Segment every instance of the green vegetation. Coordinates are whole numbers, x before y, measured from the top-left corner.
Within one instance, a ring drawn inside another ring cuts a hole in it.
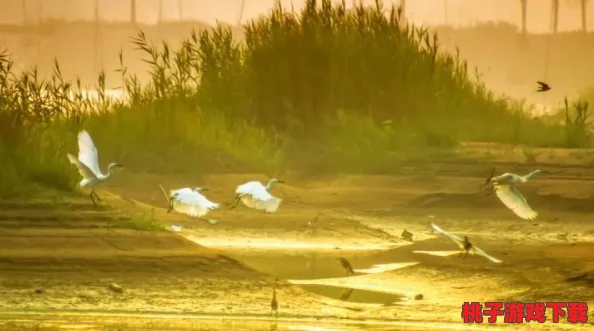
[[[390,172],[399,161],[426,157],[431,149],[451,153],[459,141],[487,141],[525,144],[535,146],[562,146],[568,144],[565,126],[550,119],[530,118],[521,103],[495,96],[479,81],[469,80],[467,64],[458,55],[440,51],[438,38],[425,30],[402,22],[396,9],[392,7],[386,17],[383,7],[346,12],[344,5],[333,5],[327,0],[316,6],[316,1],[310,0],[300,14],[288,14],[278,5],[268,16],[247,24],[243,43],[236,42],[229,28],[222,26],[192,34],[179,49],[171,49],[167,44],[151,45],[142,33],[131,40],[144,54],[152,80],[141,86],[137,76],[128,72],[120,55],[122,84],[128,99],[114,102],[105,96],[105,73],[99,76],[96,86],[98,97],[91,100],[84,97],[80,84],[64,81],[57,63],[53,79],[39,81],[35,71],[16,76],[13,72],[10,59],[4,54],[0,59],[0,175],[0,198],[28,192],[32,184],[67,190],[75,189],[80,177],[64,156],[66,152],[76,153],[76,132],[83,128],[89,131],[98,147],[102,164],[116,159],[136,171],[208,171],[220,166],[220,159],[231,160],[250,169],[272,173],[286,168],[360,172]]]
[[[161,231],[165,231],[166,229],[163,224],[156,220],[151,216],[150,218],[142,216],[144,217],[135,217],[129,220],[122,223],[117,223],[125,228],[142,231],[153,231],[157,232]]]
[[[590,130],[589,103],[580,99],[572,104],[571,108],[566,97],[564,103],[564,116],[566,136],[566,145],[570,147],[574,147],[578,148],[590,146],[591,137]]]

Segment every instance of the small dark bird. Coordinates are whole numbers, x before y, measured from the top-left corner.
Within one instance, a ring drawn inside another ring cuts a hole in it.
[[[404,229],[401,235],[402,239],[412,242],[413,234],[405,229]]]
[[[478,247],[470,243],[468,237],[465,235],[463,239],[453,234],[448,233],[435,224],[431,222],[431,226],[434,231],[446,236],[457,244],[464,254],[460,254],[459,257],[465,259],[468,254],[471,250],[476,254],[484,257],[494,263],[501,263],[502,261],[492,257]]]
[[[464,240],[462,243],[462,248],[464,252],[462,259],[465,259],[472,248],[473,246],[469,241],[468,237],[466,235],[464,236]]]
[[[537,84],[539,84],[539,88],[538,88],[537,92],[545,92],[551,90],[551,86],[546,83],[541,81],[537,81]]]
[[[492,184],[491,183],[492,178],[493,179],[495,172],[495,166],[491,171],[490,175],[487,178],[484,185],[485,190],[487,189],[487,185]],[[494,185],[490,185],[489,190],[489,191],[486,195],[486,196],[490,196],[492,193],[494,189]]]
[[[174,204],[173,200],[174,201],[176,197],[175,195],[171,197],[170,196],[169,202],[169,206],[167,212],[168,213],[170,213],[174,208]]]
[[[273,290],[273,294],[271,302],[271,317],[274,310],[275,313],[275,316],[277,319],[278,315],[278,303],[276,295],[276,285],[275,283]]]
[[[354,271],[349,261],[344,258],[341,257],[336,259],[339,260],[341,265],[349,274],[353,275],[354,273]]]

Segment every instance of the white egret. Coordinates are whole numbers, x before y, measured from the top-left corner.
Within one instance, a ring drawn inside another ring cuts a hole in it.
[[[277,211],[282,201],[282,199],[274,197],[268,192],[274,183],[283,183],[285,182],[274,178],[269,181],[265,187],[260,181],[252,181],[238,186],[236,190],[236,194],[234,204],[231,209],[235,208],[239,202],[240,199],[246,207],[260,210],[264,210],[269,213],[273,213]]]
[[[531,220],[536,219],[538,213],[531,208],[524,197],[515,186],[517,183],[524,183],[533,176],[539,173],[544,173],[543,171],[538,169],[524,176],[511,173],[505,173],[502,175],[493,177],[492,175],[494,171],[494,168],[491,175],[487,180],[487,184],[491,184],[488,196],[495,190],[496,195],[502,202],[507,207],[512,210],[515,214],[524,219]]]
[[[102,174],[99,167],[98,154],[97,150],[90,136],[87,131],[84,130],[78,133],[78,143],[79,153],[77,158],[68,153],[67,155],[70,163],[75,165],[83,178],[80,183],[80,187],[91,186],[92,190],[90,194],[91,199],[95,207],[97,206],[94,198],[101,200],[95,191],[96,186],[110,178],[115,172],[115,168],[123,168],[124,165],[116,163],[110,163],[108,166],[108,172],[106,175]]]
[[[442,234],[446,236],[453,241],[463,250],[464,254],[461,258],[465,259],[469,252],[473,252],[475,254],[480,255],[488,259],[492,262],[497,263],[501,263],[502,261],[492,257],[478,247],[470,243],[467,236],[464,236],[464,239],[449,233],[445,231],[432,222],[431,227],[437,232]]]
[[[189,188],[183,188],[176,190],[171,190],[169,196],[170,202],[170,206],[167,212],[174,210],[180,213],[188,215],[192,217],[202,218],[211,211],[218,208],[219,204],[210,201],[203,195],[199,192],[207,191],[209,189],[201,188],[196,188],[193,190]]]

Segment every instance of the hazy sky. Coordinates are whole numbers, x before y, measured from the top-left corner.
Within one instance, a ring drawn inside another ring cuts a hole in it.
[[[446,2],[447,4],[447,23],[455,25],[467,25],[477,21],[502,20],[519,25],[520,21],[520,0],[407,0],[406,15],[416,23],[432,25],[446,23]],[[159,15],[159,2],[163,2],[163,20],[178,20],[180,16],[180,3],[181,5],[181,18],[188,19],[195,19],[213,23],[217,20],[234,23],[238,17],[241,0],[137,0],[138,6],[137,20],[147,23],[157,23]],[[95,0],[0,0],[0,22],[16,24],[23,22],[23,3],[25,3],[29,19],[35,20],[41,17],[71,20],[90,19],[94,17]],[[534,32],[545,32],[549,30],[549,25],[551,4],[551,0],[528,0],[528,30]],[[560,0],[559,30],[574,30],[581,28],[579,0]],[[100,16],[106,20],[122,21],[128,19],[130,15],[129,0],[99,0]],[[246,0],[243,19],[254,18],[270,9],[274,0]],[[589,31],[594,30],[594,1],[590,0],[588,9]],[[283,5],[290,6],[292,2],[295,8],[300,8],[305,0],[282,0]],[[365,4],[372,5],[375,0],[363,0]],[[345,0],[350,7],[353,0]],[[383,0],[387,4],[391,1]],[[398,4],[401,0],[394,0]]]

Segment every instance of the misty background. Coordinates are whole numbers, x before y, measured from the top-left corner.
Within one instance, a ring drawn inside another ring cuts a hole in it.
[[[484,21],[503,21],[519,26],[521,22],[521,6],[519,0],[407,0],[405,8],[405,16],[414,23],[429,25],[444,24],[462,26]],[[52,19],[69,21],[94,20],[96,3],[99,7],[99,15],[102,20],[114,22],[130,21],[130,1],[120,0],[1,0],[2,9],[0,13],[0,24],[22,24],[25,20],[36,21]],[[229,23],[237,23],[243,0],[137,0],[137,22],[147,24],[158,24],[160,16],[162,21],[196,20],[215,25],[216,20]],[[544,0],[527,0],[527,28],[530,33],[548,33],[552,1]],[[580,0],[560,0],[558,31],[565,31],[581,29],[580,14]],[[274,0],[246,0],[243,11],[243,19],[249,20],[267,12],[273,6]],[[282,4],[288,8],[292,5],[296,9],[301,9],[305,0],[281,0]],[[373,6],[376,0],[346,0],[347,8],[355,2]],[[588,6],[586,15],[589,21],[594,20],[594,6]],[[382,2],[386,5],[400,4],[400,0]]]
[[[92,85],[101,69],[106,71],[108,89],[120,86],[119,75],[113,72],[120,67],[118,53],[122,50],[128,71],[137,74],[141,81],[147,79],[147,67],[129,40],[141,29],[153,43],[164,41],[175,47],[195,29],[199,30],[220,22],[229,25],[243,24],[269,11],[274,4],[273,0],[176,0],[136,0],[135,16],[131,14],[131,1],[123,0],[0,0],[0,45],[12,55],[19,71],[37,66],[42,77],[52,72],[55,58],[59,61],[64,76],[69,79],[80,77],[84,85]],[[496,92],[527,100],[542,107],[554,107],[567,95],[572,97],[593,84],[594,39],[590,22],[594,22],[594,6],[588,1],[583,18],[581,0],[559,0],[555,35],[553,14],[554,0],[526,0],[525,17],[526,35],[522,35],[522,0],[407,0],[405,4],[404,16],[410,21],[435,28],[440,36],[443,49],[454,51],[456,47],[460,48],[462,57],[468,60],[470,67],[478,67],[477,76]],[[548,80],[554,89],[546,94],[534,94],[535,80]],[[281,0],[282,6],[299,10],[304,4],[304,0]],[[375,0],[346,0],[347,8],[356,2],[373,7]],[[402,0],[382,1],[385,6],[400,4]],[[235,28],[237,39],[241,38],[241,28]]]

